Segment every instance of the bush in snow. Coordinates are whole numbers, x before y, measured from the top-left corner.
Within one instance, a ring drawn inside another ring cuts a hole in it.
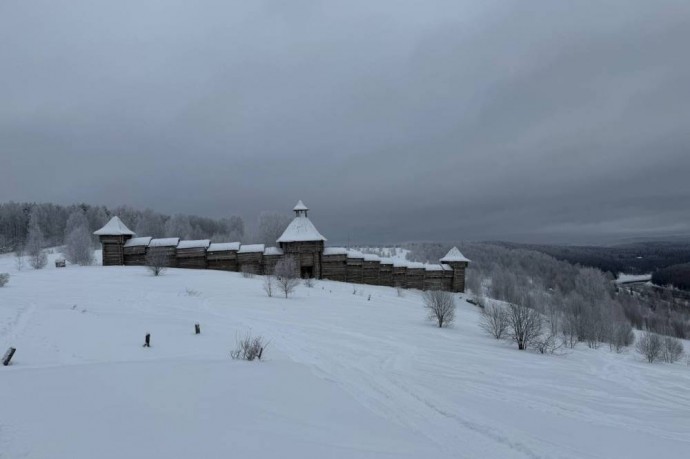
[[[632,345],[635,340],[635,336],[633,332],[632,327],[627,321],[619,321],[612,325],[610,336],[609,345],[611,350],[614,350],[619,353],[626,347]]]
[[[167,266],[167,256],[163,253],[153,250],[155,251],[149,251],[146,256],[146,265],[149,270],[154,276],[158,276],[163,273],[164,273]]]
[[[9,281],[10,275],[7,273],[0,273],[0,287],[4,287]]]
[[[423,293],[424,306],[428,313],[429,320],[434,320],[437,324],[439,328],[451,325],[455,318],[455,300],[453,295],[451,292],[435,290],[428,290]]]
[[[491,305],[484,308],[481,312],[480,327],[496,339],[500,339],[503,338],[509,325],[508,320],[508,314],[505,308],[499,306]]]
[[[295,259],[292,257],[286,257],[277,262],[275,267],[274,272],[279,290],[284,294],[286,299],[293,292],[299,284],[299,278],[297,274],[297,265]]]
[[[644,356],[650,364],[656,361],[661,356],[663,345],[661,337],[654,333],[647,331],[638,340],[636,346],[637,352]]]
[[[245,265],[246,266],[242,266],[241,269],[242,277],[247,278],[252,278],[254,277],[254,273],[251,269],[250,267]]]
[[[274,275],[272,274],[268,274],[264,276],[263,283],[263,288],[268,297],[272,297],[275,290],[277,288],[276,283],[276,279]]]
[[[307,277],[303,280],[303,284],[307,287],[309,288],[313,288],[315,283],[314,284],[314,279],[311,277]]]
[[[679,360],[683,355],[684,351],[682,343],[679,339],[668,336],[663,338],[661,354],[661,359],[665,362],[670,363],[674,363]]]
[[[245,336],[237,339],[237,346],[231,353],[231,357],[236,360],[243,360],[252,361],[256,359],[261,360],[264,350],[267,345],[261,336],[253,337],[249,334]]]

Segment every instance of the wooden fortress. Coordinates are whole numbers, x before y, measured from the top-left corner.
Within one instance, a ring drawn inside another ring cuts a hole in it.
[[[293,210],[296,216],[277,241],[278,247],[266,247],[262,244],[242,244],[238,242],[212,243],[208,240],[187,241],[176,238],[164,238],[138,237],[117,217],[113,217],[105,226],[94,233],[99,236],[103,251],[103,265],[141,266],[146,264],[147,255],[153,253],[164,256],[168,267],[195,269],[209,269],[260,274],[270,274],[278,262],[285,257],[291,257],[295,259],[301,277],[323,279],[360,284],[377,285],[425,290],[444,290],[456,292],[465,292],[465,270],[469,262],[455,246],[437,265],[382,258],[378,256],[340,247],[325,247],[326,238],[321,235],[308,217],[308,209],[300,200]]]

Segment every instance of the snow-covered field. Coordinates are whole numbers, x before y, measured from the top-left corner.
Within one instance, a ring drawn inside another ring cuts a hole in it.
[[[408,291],[401,299],[392,288],[359,286],[357,295],[349,284],[320,281],[312,289],[300,287],[293,299],[266,298],[260,278],[246,279],[238,274],[208,271],[172,270],[155,279],[142,267],[96,267],[14,271],[12,257],[0,257],[0,272],[11,272],[10,284],[0,290],[0,352],[12,345],[18,349],[11,367],[0,367],[0,458],[188,458],[192,457],[375,458],[414,457],[523,458],[686,458],[690,449],[690,368],[684,364],[648,364],[632,353],[619,354],[582,347],[564,355],[545,356],[516,350],[483,334],[477,327],[478,311],[461,300],[456,326],[441,331],[425,320],[418,293]],[[270,340],[264,362],[242,362],[229,359],[237,334],[249,331]],[[146,332],[152,333],[152,348],[141,347]],[[203,334],[194,336],[193,323],[200,322]]]

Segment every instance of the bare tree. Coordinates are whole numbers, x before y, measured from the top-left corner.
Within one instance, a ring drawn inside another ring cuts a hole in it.
[[[615,350],[618,354],[622,351],[624,347],[630,346],[634,342],[635,338],[631,325],[626,321],[621,320],[613,324],[611,331],[610,342],[609,344],[610,350]]]
[[[258,242],[265,244],[274,245],[279,237],[280,237],[291,221],[290,217],[279,213],[263,212],[259,215],[258,222]]]
[[[661,357],[664,362],[670,363],[674,363],[679,360],[683,356],[684,350],[682,343],[679,339],[668,336],[663,337],[663,344],[661,353]]]
[[[274,290],[276,287],[276,279],[274,275],[275,274],[270,273],[265,275],[263,281],[263,288],[268,297],[272,297],[273,295]]]
[[[154,276],[158,276],[165,272],[167,265],[168,260],[166,255],[162,252],[155,250],[151,251],[150,249],[146,256],[146,265],[149,270]]]
[[[511,304],[508,309],[508,332],[511,340],[516,342],[519,350],[524,350],[542,335],[542,318],[540,313],[536,310],[520,304]]]
[[[427,309],[429,320],[433,320],[437,323],[439,328],[451,325],[455,318],[455,301],[454,296],[451,292],[436,290],[428,290],[423,293],[424,308]]]
[[[654,333],[647,331],[638,340],[636,346],[637,352],[644,356],[650,364],[656,361],[661,356],[663,344],[660,336]]]
[[[24,265],[24,246],[22,245],[18,245],[14,253],[15,257],[15,266],[17,270],[17,271],[21,271],[23,269]]]
[[[47,257],[43,249],[44,241],[43,234],[37,222],[33,218],[33,212],[31,220],[25,248],[29,258],[30,265],[35,269],[41,269],[45,267],[47,263]]]
[[[299,284],[299,279],[297,271],[297,263],[293,257],[285,257],[276,263],[274,271],[279,289],[285,296],[286,299],[296,288]]]
[[[480,327],[492,336],[497,339],[503,338],[508,327],[508,314],[504,307],[490,305],[481,310]]]

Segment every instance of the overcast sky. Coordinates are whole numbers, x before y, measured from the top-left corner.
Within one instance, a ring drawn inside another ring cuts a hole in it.
[[[144,1],[59,1],[3,0],[0,4],[0,200],[127,205],[170,213],[190,213],[207,216],[242,215],[250,222],[262,210],[289,211],[299,198],[311,208],[310,217],[330,241],[482,240],[497,239],[538,242],[603,242],[636,236],[690,234],[690,2],[637,0],[449,1]]]

